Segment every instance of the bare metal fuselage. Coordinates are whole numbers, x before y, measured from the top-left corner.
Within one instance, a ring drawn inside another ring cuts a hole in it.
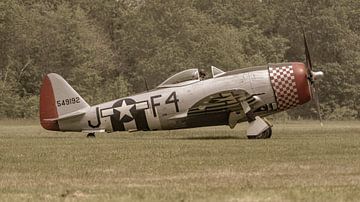
[[[245,70],[229,72],[219,77],[203,80],[199,80],[193,83],[175,87],[167,88],[161,88],[151,91],[111,101],[91,107],[85,115],[69,119],[59,120],[59,126],[61,130],[69,131],[104,130],[108,132],[117,131],[156,130],[165,130],[206,126],[227,125],[228,123],[229,111],[225,109],[214,110],[210,112],[202,114],[188,116],[188,110],[196,103],[204,97],[223,91],[230,91],[236,89],[241,89],[249,93],[258,95],[261,101],[254,114],[262,116],[271,114],[277,111],[274,92],[270,82],[268,66],[249,68]],[[243,118],[238,121],[247,121],[244,113]]]

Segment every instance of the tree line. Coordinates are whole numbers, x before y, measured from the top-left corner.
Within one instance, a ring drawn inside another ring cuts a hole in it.
[[[150,87],[154,87],[173,74],[188,68],[208,68],[213,65],[225,71],[270,63],[305,60],[302,33],[302,27],[307,36],[315,69],[323,71],[325,76],[318,86],[323,116],[327,119],[360,119],[359,91],[360,65],[360,2],[352,0],[321,0],[317,1],[305,0],[190,0],[176,1],[154,0],[63,0],[2,0],[0,4],[0,118],[21,118],[36,117],[38,113],[39,90],[43,76],[51,72],[59,73],[80,93],[89,104],[95,104],[146,90],[144,78]],[[288,112],[291,117],[315,118],[314,107],[310,104]]]

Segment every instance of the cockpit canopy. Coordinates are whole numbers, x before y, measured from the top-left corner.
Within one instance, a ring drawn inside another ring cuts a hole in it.
[[[172,76],[159,85],[157,88],[177,87],[180,86],[188,85],[205,79],[204,77],[200,78],[199,70],[195,68],[191,69],[190,69],[182,71]],[[211,66],[211,67],[212,78],[216,78],[226,73],[225,72],[213,66]]]
[[[196,82],[200,81],[198,69],[194,68],[195,69],[191,69],[185,70],[174,75],[169,78],[159,85],[158,88],[172,87],[188,85]]]

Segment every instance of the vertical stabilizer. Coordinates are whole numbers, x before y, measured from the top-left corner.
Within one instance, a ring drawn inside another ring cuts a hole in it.
[[[57,119],[81,110],[85,110],[91,108],[80,95],[59,75],[54,73],[50,73],[44,77],[40,92],[40,120],[42,127],[48,130],[60,130],[59,125]]]

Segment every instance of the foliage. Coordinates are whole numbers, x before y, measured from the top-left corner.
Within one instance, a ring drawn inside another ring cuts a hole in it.
[[[170,75],[187,68],[205,68],[213,65],[225,70],[230,70],[249,66],[288,61],[305,61],[301,29],[304,29],[308,39],[315,69],[325,71],[326,78],[318,85],[323,116],[330,119],[353,118],[360,118],[359,92],[360,86],[357,79],[360,75],[360,35],[360,3],[352,0],[305,1],[301,0],[245,0],[240,2],[233,0],[193,0],[175,1],[153,0],[142,1],[118,0],[95,0],[90,4],[85,0],[72,1],[68,0],[51,1],[27,0],[2,0],[0,6],[0,117],[23,117],[36,116],[38,105],[37,103],[42,77],[49,72],[56,72],[63,76],[90,104],[94,104],[145,90],[144,78],[151,87],[155,87]],[[288,112],[291,117],[315,118],[314,106],[310,104]]]

